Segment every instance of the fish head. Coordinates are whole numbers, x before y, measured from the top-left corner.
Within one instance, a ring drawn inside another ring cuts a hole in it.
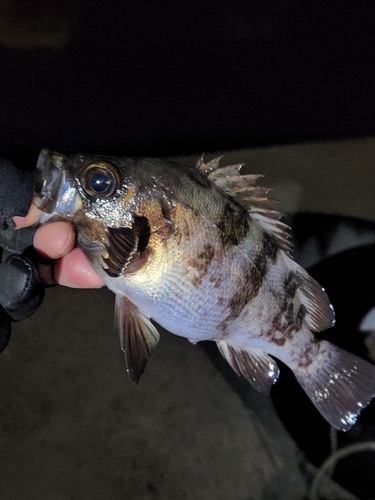
[[[121,222],[119,218],[118,210],[119,200],[123,206],[124,182],[120,171],[114,160],[108,161],[101,158],[87,155],[76,155],[71,157],[47,150],[41,150],[37,164],[37,193],[40,197],[39,208],[42,212],[40,223],[59,220],[68,221],[81,228],[85,228],[86,232],[100,233],[99,227],[111,226],[124,222],[124,209],[121,213]]]
[[[76,155],[71,157],[44,149],[40,153],[37,164],[37,192],[40,196],[39,208],[44,214],[42,222],[58,217],[62,219],[73,219],[78,211],[84,210],[88,214],[95,208],[103,206],[107,208],[105,212],[109,215],[116,201],[124,195],[124,189],[128,190],[124,177],[124,171],[117,158],[104,159],[104,157],[88,155]]]
[[[160,235],[170,223],[165,217],[165,203],[161,203],[160,199],[163,195],[163,189],[156,185],[158,176],[152,172],[153,160],[142,162],[129,158],[106,157],[95,155],[79,155],[69,156],[42,149],[37,164],[37,193],[40,197],[39,208],[42,212],[40,224],[60,220],[72,223],[77,231],[77,243],[85,252],[89,260],[93,261],[92,252],[96,253],[97,265],[105,263],[104,270],[112,277],[117,277],[126,270],[133,271],[145,262],[152,249],[156,249]],[[153,230],[152,246],[150,240],[151,226]]]

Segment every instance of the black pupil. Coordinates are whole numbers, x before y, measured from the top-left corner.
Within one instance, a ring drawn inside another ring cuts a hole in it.
[[[90,188],[95,192],[99,193],[103,193],[107,190],[110,185],[111,181],[110,177],[107,174],[102,172],[98,172],[91,176],[89,183],[90,184]]]

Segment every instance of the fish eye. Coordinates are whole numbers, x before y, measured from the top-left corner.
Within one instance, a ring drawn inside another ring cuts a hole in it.
[[[81,183],[82,187],[88,196],[96,198],[109,198],[116,192],[120,182],[118,170],[113,165],[107,162],[96,162],[87,166],[81,177]]]

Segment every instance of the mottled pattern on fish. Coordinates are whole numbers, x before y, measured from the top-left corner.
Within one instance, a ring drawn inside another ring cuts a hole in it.
[[[291,257],[287,228],[281,221],[274,202],[267,197],[267,189],[258,185],[258,175],[239,175],[240,165],[220,167],[218,159],[206,164],[202,158],[194,168],[154,159],[109,158],[78,155],[70,158],[45,151],[40,156],[39,168],[46,180],[41,190],[41,209],[49,213],[42,222],[52,217],[69,220],[75,225],[78,235],[77,242],[107,285],[116,295],[116,325],[132,379],[137,383],[159,338],[158,332],[149,320],[151,318],[173,333],[194,341],[213,340],[235,371],[259,390],[268,392],[278,376],[279,370],[272,355],[288,364],[305,390],[324,417],[338,429],[347,430],[355,421],[357,415],[375,394],[375,368],[370,364],[315,337],[312,333],[331,327],[334,321],[334,312],[324,291]]]

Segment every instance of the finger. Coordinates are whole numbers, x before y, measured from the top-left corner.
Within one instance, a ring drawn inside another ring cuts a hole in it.
[[[30,207],[28,214],[24,217],[17,216],[13,217],[16,229],[20,229],[21,228],[30,226],[37,223],[39,220],[42,213],[37,207],[34,200]]]
[[[70,224],[63,222],[56,222],[54,223],[48,224],[37,229],[34,238],[34,246],[37,251],[44,256],[51,259],[58,259],[72,250],[75,242],[75,233],[73,228]]]
[[[58,260],[55,266],[55,279],[62,285],[74,288],[99,288],[105,285],[104,283],[91,266],[82,251],[78,248],[74,248],[71,252]]]

